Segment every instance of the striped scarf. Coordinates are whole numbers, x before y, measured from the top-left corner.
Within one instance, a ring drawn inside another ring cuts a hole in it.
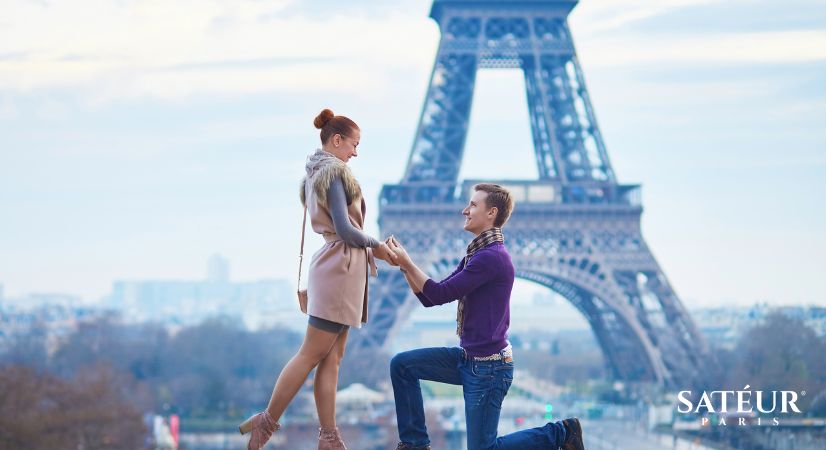
[[[477,251],[495,242],[504,242],[504,238],[500,228],[494,227],[483,232],[472,240],[468,246],[466,256],[462,259],[463,268],[466,267],[471,256]],[[463,332],[464,316],[464,309],[465,297],[459,299],[457,310],[457,335],[461,337]]]

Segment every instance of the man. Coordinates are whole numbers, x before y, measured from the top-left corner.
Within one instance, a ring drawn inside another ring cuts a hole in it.
[[[550,449],[583,450],[582,431],[578,419],[572,418],[497,438],[497,429],[502,402],[513,380],[513,361],[511,347],[507,340],[510,297],[514,280],[514,267],[505,246],[501,229],[508,220],[514,205],[510,192],[501,186],[493,184],[477,184],[468,206],[461,212],[465,217],[464,229],[476,235],[467,249],[467,253],[454,272],[440,282],[435,282],[414,264],[405,250],[395,238],[389,238],[387,243],[398,257],[399,266],[411,288],[423,306],[430,307],[458,300],[457,319],[457,333],[460,337],[460,348],[426,348],[399,353],[392,360],[390,366],[400,440],[397,449],[430,450],[419,380],[429,380],[463,386],[467,431],[468,450],[497,449]]]

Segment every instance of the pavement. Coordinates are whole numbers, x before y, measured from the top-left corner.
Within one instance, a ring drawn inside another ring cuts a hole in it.
[[[715,450],[711,447],[706,447],[700,442],[689,441],[684,439],[675,439],[671,436],[667,436],[648,432],[627,422],[606,420],[595,421],[594,420],[582,421],[584,445],[587,450]]]

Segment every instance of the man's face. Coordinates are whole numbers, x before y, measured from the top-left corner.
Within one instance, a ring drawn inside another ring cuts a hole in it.
[[[488,208],[486,202],[488,193],[484,191],[475,191],[469,202],[468,206],[461,213],[466,217],[464,225],[465,230],[477,235],[493,227],[493,225],[497,212],[496,208]]]

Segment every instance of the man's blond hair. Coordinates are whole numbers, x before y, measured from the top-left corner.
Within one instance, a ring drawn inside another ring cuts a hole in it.
[[[489,183],[480,183],[473,186],[475,191],[482,191],[488,194],[485,200],[486,206],[489,208],[496,207],[498,212],[494,222],[494,227],[503,227],[508,220],[514,208],[515,203],[509,190],[497,184]]]

